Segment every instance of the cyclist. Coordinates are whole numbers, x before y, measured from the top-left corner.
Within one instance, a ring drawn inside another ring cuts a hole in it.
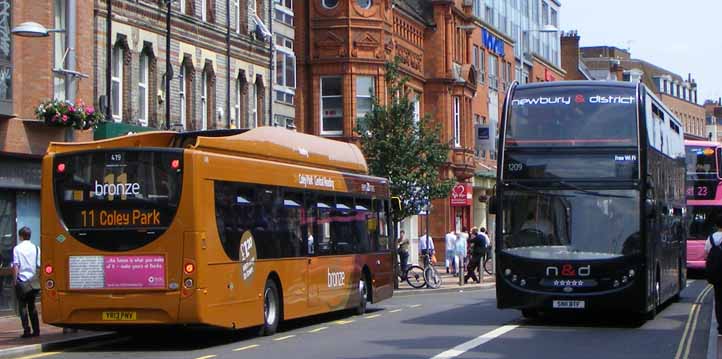
[[[400,234],[398,241],[398,250],[401,268],[401,273],[406,273],[409,256],[409,248],[410,244],[409,240],[405,236],[405,231],[401,229]]]
[[[419,238],[419,251],[424,259],[424,268],[431,264],[430,261],[435,252],[433,240],[429,235],[427,231],[424,235]]]

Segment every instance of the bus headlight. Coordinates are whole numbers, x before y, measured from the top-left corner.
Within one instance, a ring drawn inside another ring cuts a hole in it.
[[[527,282],[525,279],[521,279],[520,284],[522,286],[526,286]]]
[[[511,269],[507,268],[506,270],[505,268],[504,274],[507,276],[511,275],[512,271],[511,273]]]
[[[614,280],[613,285],[614,288],[619,287],[620,284],[618,280]]]
[[[626,275],[622,277],[622,283],[626,283],[628,282],[628,278]]]
[[[630,278],[635,276],[636,273],[635,273],[634,269],[630,269],[629,272],[629,276]]]
[[[517,282],[518,278],[517,275],[513,275],[512,278],[512,282]]]

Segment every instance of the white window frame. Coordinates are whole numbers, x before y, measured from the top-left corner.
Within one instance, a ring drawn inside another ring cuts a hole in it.
[[[235,94],[234,115],[235,119],[234,120],[236,128],[241,128],[241,111],[242,91],[241,86],[242,82],[240,77],[237,77],[235,81]]]
[[[454,147],[461,147],[460,126],[460,105],[461,107],[460,100],[460,96],[453,96],[453,122],[454,120],[453,127],[454,125],[453,132]]]
[[[413,104],[413,122],[415,127],[418,127],[419,124],[421,119],[420,103],[420,99],[421,95],[418,93],[414,93]]]
[[[208,20],[207,18],[208,6],[208,0],[201,0],[201,18],[204,22]]]
[[[235,32],[238,34],[242,33],[241,32],[240,4],[240,0],[233,0],[233,4],[235,11]]]
[[[185,14],[186,12],[186,0],[179,0],[179,11],[181,14]],[[190,0],[192,1],[194,0]]]
[[[356,117],[357,121],[363,117],[359,115],[359,103],[358,99],[372,99],[376,89],[376,78],[373,76],[356,76],[355,83],[356,91],[355,96],[356,94]],[[371,92],[367,95],[359,95],[359,87],[358,89],[360,79],[371,79]],[[368,112],[371,112],[372,108],[368,108]]]
[[[149,108],[148,83],[149,85],[149,57],[146,53],[142,52],[139,59],[139,68],[138,91],[139,116],[138,119],[139,123],[143,126],[148,126]]]
[[[186,69],[181,64],[180,70],[180,74],[179,78],[180,84],[179,94],[180,104],[180,122],[184,131],[187,127],[186,122],[186,95],[185,91],[187,83],[186,84],[187,78]]]
[[[67,47],[66,42],[65,32],[57,32],[53,34],[54,60],[53,68],[65,68],[63,60]],[[66,0],[53,0],[54,12],[54,27],[58,29],[62,29],[66,28]],[[65,100],[67,96],[65,82],[66,80],[65,75],[57,73],[53,73],[53,84],[54,88],[53,95],[54,99],[61,100]]]
[[[258,127],[258,87],[255,81],[251,87],[249,110],[249,121],[252,121],[252,125],[250,122],[248,127],[254,128]]]
[[[319,80],[319,84],[320,90],[319,95],[320,104],[319,108],[320,110],[320,131],[321,135],[343,135],[343,129],[339,130],[329,131],[324,130],[324,125],[323,106],[324,98],[340,98],[342,101],[342,106],[341,110],[342,112],[341,117],[343,122],[343,76],[322,76]],[[337,95],[323,96],[323,82],[327,79],[339,79],[341,82],[341,95]]]
[[[293,9],[293,0],[288,0],[291,1],[291,6],[290,8],[285,5],[285,0],[274,0],[274,10],[282,13],[291,18],[291,25],[282,19],[278,19],[275,15],[274,11],[274,19],[278,22],[283,24],[287,26],[293,27],[295,24],[295,15]]]
[[[276,73],[274,77],[274,95],[277,101],[289,105],[294,105],[295,97],[297,76],[296,65],[296,58],[292,48],[286,46],[286,42],[290,41],[291,47],[293,40],[284,36],[277,34],[275,39],[276,47]],[[280,92],[293,96],[294,102],[288,103],[285,99],[281,100],[275,93]],[[286,76],[289,68],[293,70],[293,79],[292,84]],[[278,75],[280,70],[283,83],[278,83]],[[282,65],[278,67],[278,56],[282,56]],[[280,38],[281,45],[278,43]],[[292,63],[288,64],[290,60]]]
[[[206,71],[203,71],[202,74],[201,85],[202,89],[201,94],[201,122],[202,120],[201,129],[203,130],[207,130],[208,126],[207,127],[208,117],[208,101],[207,103],[208,95],[208,86],[207,84],[208,76]]]
[[[123,96],[123,65],[124,49],[118,45],[113,47],[111,63],[112,61],[112,71],[111,79],[112,83],[117,83],[118,91],[112,91],[111,97],[118,97],[117,102],[118,106],[112,106],[112,116],[115,122],[122,122]],[[116,101],[111,100],[111,104]]]

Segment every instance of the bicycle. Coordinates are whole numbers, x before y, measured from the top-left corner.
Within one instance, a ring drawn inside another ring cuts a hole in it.
[[[484,257],[483,261],[482,266],[483,267],[485,272],[490,275],[493,275],[494,265],[492,259],[491,253],[489,251]]]
[[[425,286],[427,282],[424,276],[424,269],[417,265],[407,265],[407,269],[402,272],[398,263],[396,272],[400,282],[406,281],[411,287],[417,289],[421,288]]]
[[[424,271],[423,273],[426,283],[430,288],[435,289],[439,288],[442,284],[442,278],[440,274],[436,269],[431,262],[430,257],[427,252],[424,256]]]

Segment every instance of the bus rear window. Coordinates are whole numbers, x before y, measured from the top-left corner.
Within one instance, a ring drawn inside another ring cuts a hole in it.
[[[182,168],[182,150],[146,150],[120,149],[111,151],[92,151],[57,155],[54,160],[53,179],[55,200],[61,219],[72,235],[81,242],[95,249],[107,251],[125,251],[135,249],[147,244],[162,234],[170,224],[176,212],[181,192]]]
[[[633,88],[613,87],[559,86],[542,88],[523,88],[515,91],[510,106],[511,111],[506,128],[505,147],[547,147],[588,146],[600,147],[613,146],[636,146],[638,141],[637,126],[637,106],[636,93]]]
[[[717,164],[716,151],[714,147],[700,146],[686,146],[686,157],[687,175],[696,175],[701,178],[707,178],[714,179],[717,175]]]

